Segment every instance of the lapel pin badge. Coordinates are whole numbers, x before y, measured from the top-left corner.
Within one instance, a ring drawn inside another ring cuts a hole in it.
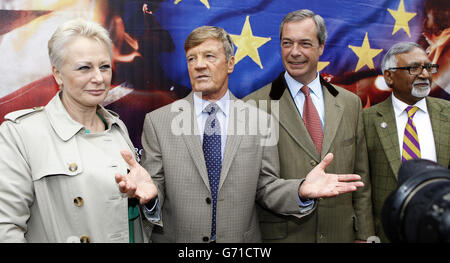
[[[387,123],[385,122],[381,122],[380,127],[384,129],[385,128],[387,127]]]

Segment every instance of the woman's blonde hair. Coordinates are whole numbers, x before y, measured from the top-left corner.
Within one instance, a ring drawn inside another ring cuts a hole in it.
[[[48,52],[51,64],[60,70],[65,57],[65,47],[67,43],[71,41],[75,37],[84,37],[88,38],[93,39],[101,43],[105,44],[112,59],[113,54],[112,51],[112,41],[107,30],[97,23],[95,22],[86,20],[81,18],[77,18],[66,22],[58,27],[48,42]]]

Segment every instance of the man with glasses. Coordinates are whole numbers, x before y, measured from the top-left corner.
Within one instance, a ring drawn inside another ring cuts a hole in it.
[[[431,89],[432,75],[437,72],[439,66],[431,63],[426,53],[420,45],[410,42],[402,42],[394,45],[383,58],[381,66],[386,84],[392,89],[392,95],[382,102],[367,109],[363,113],[370,168],[376,233],[384,243],[388,241],[382,229],[381,214],[383,204],[388,195],[396,188],[398,171],[402,163],[407,160],[420,158],[434,161],[445,167],[449,167],[450,159],[450,102],[442,99],[427,97]]]

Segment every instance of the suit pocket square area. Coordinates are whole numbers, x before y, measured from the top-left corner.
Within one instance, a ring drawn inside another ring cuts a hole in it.
[[[350,146],[354,144],[355,144],[355,136],[351,136],[353,137],[347,138],[346,139],[342,141],[342,146]]]

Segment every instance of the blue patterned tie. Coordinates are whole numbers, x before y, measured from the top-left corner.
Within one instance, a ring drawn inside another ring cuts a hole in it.
[[[218,188],[220,180],[220,175],[222,166],[221,155],[221,133],[220,124],[216,115],[219,108],[216,103],[210,103],[203,111],[209,114],[209,115],[206,121],[204,132],[203,141],[203,149],[204,155],[210,186],[212,198],[212,223],[211,236],[212,240],[215,240],[216,232],[216,214],[217,200]]]

